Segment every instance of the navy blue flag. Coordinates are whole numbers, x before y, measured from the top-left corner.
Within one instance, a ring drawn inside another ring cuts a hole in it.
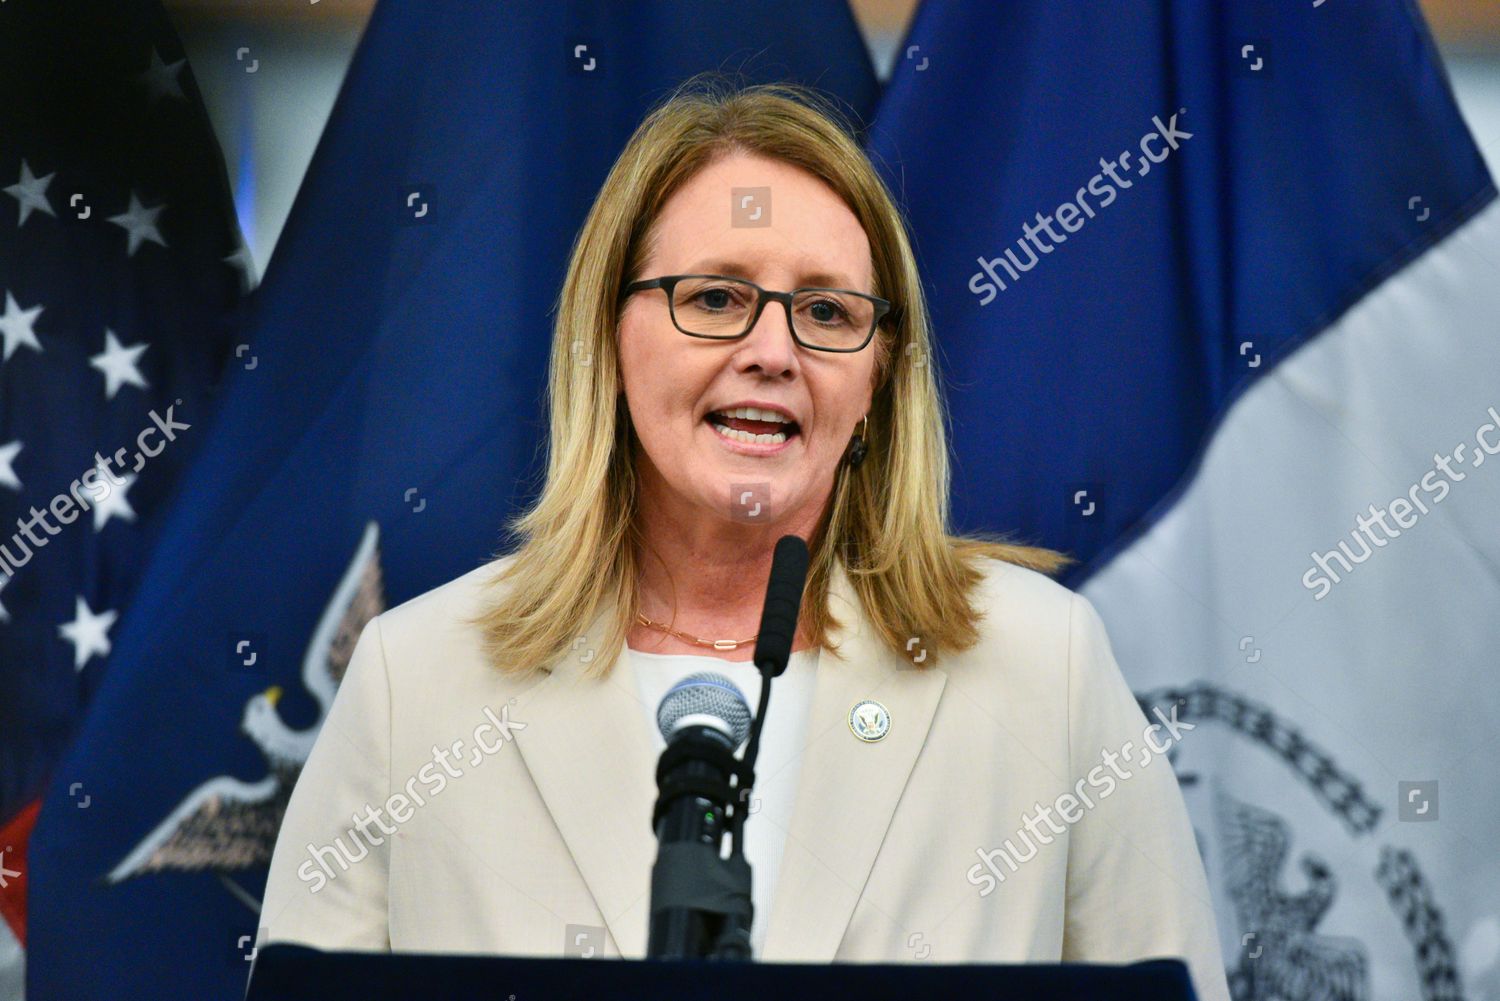
[[[14,895],[25,831],[6,826],[41,795],[100,684],[178,474],[194,449],[218,374],[230,349],[245,263],[221,154],[178,39],[158,2],[83,0],[63,4],[15,0],[0,10],[0,258],[0,720],[0,912],[0,997],[9,998],[11,943],[24,942],[24,909]],[[88,818],[89,789],[62,780],[57,808]]]
[[[1454,103],[1437,52],[1410,3],[1384,0],[1356,5],[1143,3],[1099,4],[930,2],[920,6],[871,130],[870,149],[909,213],[930,302],[954,432],[953,512],[958,529],[1006,530],[1080,558],[1069,581],[1076,585],[1140,532],[1190,470],[1207,433],[1240,391],[1333,321],[1376,284],[1468,218],[1493,195],[1493,186]]]
[[[38,998],[241,997],[258,922],[258,902],[282,807],[362,624],[377,612],[477,566],[501,544],[503,524],[529,498],[542,469],[543,391],[554,304],[571,242],[619,150],[652,104],[697,71],[728,70],[748,83],[783,79],[816,85],[867,117],[878,88],[854,20],[843,0],[648,5],[379,4],[371,19],[247,321],[253,352],[232,360],[222,405],[149,564],[133,610],[116,625],[112,668],[84,730],[49,792],[33,845],[30,993]],[[87,812],[70,804],[71,782],[93,795]]]

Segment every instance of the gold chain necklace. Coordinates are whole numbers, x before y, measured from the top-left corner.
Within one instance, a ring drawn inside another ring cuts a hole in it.
[[[710,647],[717,650],[733,650],[741,645],[753,642],[755,637],[742,640],[719,640],[711,641],[702,639],[671,628],[666,625],[647,618],[644,614],[637,612],[637,619],[642,625],[662,631],[701,646]]]

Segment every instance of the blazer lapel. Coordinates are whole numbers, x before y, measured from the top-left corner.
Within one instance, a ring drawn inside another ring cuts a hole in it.
[[[527,726],[514,739],[541,796],[599,908],[622,957],[643,958],[647,946],[650,873],[656,857],[656,840],[649,821],[657,793],[648,715],[640,702],[630,657],[621,655],[603,681],[587,674],[613,611],[612,603],[595,618],[575,651],[554,664],[549,675],[518,697],[513,717]],[[567,923],[585,923],[581,915],[558,915]]]
[[[799,782],[761,959],[770,962],[833,962],[872,868],[909,775],[923,747],[947,675],[936,667],[923,670],[886,648],[875,635],[840,563],[836,563],[830,586],[830,608],[843,626],[830,637],[840,645],[841,659],[825,649],[819,657]],[[881,702],[891,714],[890,730],[884,738],[868,743],[856,737],[847,722],[852,707],[864,698]],[[775,712],[776,690],[773,683],[770,711]],[[753,819],[747,826],[747,837],[755,837]]]

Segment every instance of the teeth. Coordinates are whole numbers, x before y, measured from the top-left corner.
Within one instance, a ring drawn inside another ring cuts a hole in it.
[[[781,414],[770,410],[763,410],[752,407],[743,407],[716,412],[722,416],[781,423],[790,423],[789,419]]]
[[[724,437],[749,444],[762,444],[773,445],[780,444],[786,441],[787,437],[785,433],[766,434],[754,435],[747,432],[731,429],[717,423],[711,423],[715,430]]]

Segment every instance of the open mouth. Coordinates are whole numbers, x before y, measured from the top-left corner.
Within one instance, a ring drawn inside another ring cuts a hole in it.
[[[723,437],[746,444],[781,445],[800,433],[799,426],[782,415],[771,411],[762,411],[755,408],[738,408],[728,411],[711,412],[704,418]]]

